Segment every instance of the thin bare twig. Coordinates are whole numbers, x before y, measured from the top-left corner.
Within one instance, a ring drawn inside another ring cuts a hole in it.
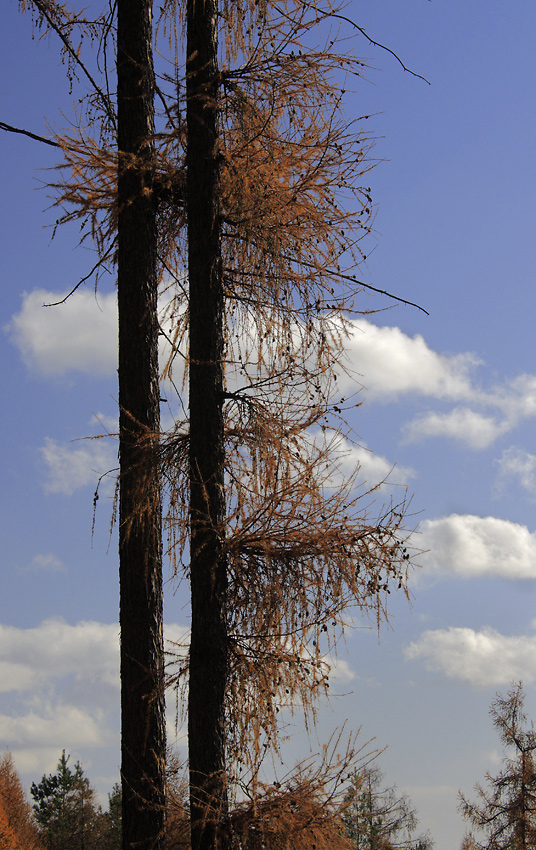
[[[41,136],[30,131],[19,128],[17,128],[2,121],[0,121],[0,129],[5,130],[3,131],[24,135],[28,137],[48,145],[61,148],[61,145],[59,143]]]
[[[58,25],[52,18],[42,0],[31,0],[39,12],[46,20],[49,25],[56,33],[64,45],[65,48],[75,63],[82,71],[99,97],[104,107],[106,113],[113,126],[116,127],[116,117],[109,98],[102,90],[94,79],[76,51],[72,46],[69,40],[63,33]]]
[[[350,18],[339,13],[331,12],[327,12],[325,17],[329,17],[343,21],[349,24],[359,31],[368,41],[372,45],[381,49],[392,55],[401,66],[403,70],[415,77],[422,80],[429,85],[432,83],[426,78],[407,67],[395,51],[370,37],[366,31]],[[313,8],[312,4],[307,3],[305,4],[311,8]]]
[[[104,261],[110,254],[114,246],[112,245],[104,255],[97,262],[89,272],[81,279],[78,282],[63,298],[56,302],[46,303],[42,305],[45,307],[52,307],[61,305],[66,302],[71,295],[84,283],[88,280],[95,271],[102,265]]]

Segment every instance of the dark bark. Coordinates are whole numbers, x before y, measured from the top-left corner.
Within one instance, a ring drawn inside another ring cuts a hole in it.
[[[119,153],[118,208],[119,403],[120,409],[120,504],[119,519],[121,674],[123,849],[154,850],[163,846],[165,760],[165,733],[163,671],[162,556],[160,479],[157,450],[159,426],[158,339],[156,251],[156,220],[152,189],[154,161],[154,78],[153,74],[151,0],[118,0],[118,147]]]
[[[190,343],[190,467],[191,603],[192,611],[189,679],[188,721],[192,850],[214,850],[224,844],[227,797],[225,765],[225,714],[224,703],[227,674],[227,631],[226,612],[227,572],[223,546],[225,510],[224,479],[223,378],[223,300],[220,243],[219,184],[217,147],[218,131],[217,0],[187,0],[187,188]]]

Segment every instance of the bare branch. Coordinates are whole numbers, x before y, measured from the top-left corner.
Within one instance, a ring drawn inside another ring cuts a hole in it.
[[[4,122],[0,121],[0,129],[5,130],[3,131],[24,135],[37,141],[41,142],[50,146],[61,148],[61,146],[59,143],[41,136],[30,131],[14,127]]]

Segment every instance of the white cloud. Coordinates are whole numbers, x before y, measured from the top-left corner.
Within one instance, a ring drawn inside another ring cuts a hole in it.
[[[410,393],[454,400],[469,399],[474,391],[471,380],[471,373],[481,362],[473,353],[448,355],[440,354],[430,349],[421,335],[410,337],[396,327],[379,327],[361,318],[353,322],[353,331],[347,347],[351,367],[362,379],[368,398],[382,398],[391,400],[401,394]]]
[[[354,465],[360,464],[360,473],[359,480],[366,482],[368,486],[373,487],[386,479],[388,484],[395,485],[406,485],[410,479],[415,477],[416,473],[412,468],[395,465],[390,462],[384,457],[373,452],[364,445],[360,445],[352,448],[348,458],[348,462]]]
[[[506,387],[498,387],[494,394],[493,401],[497,407],[503,409],[505,414],[513,421],[516,422],[523,418],[528,418],[536,416],[536,375],[523,374],[518,376],[506,384]]]
[[[536,534],[532,534],[526,526],[490,516],[486,517],[453,514],[449,516],[423,522],[420,527],[421,537],[418,541],[419,547],[428,550],[420,559],[425,570],[465,577],[498,576],[514,580],[536,578]]]
[[[118,688],[118,624],[109,625],[91,621],[81,622],[72,626],[60,619],[53,618],[44,621],[39,626],[29,629],[0,625],[0,663],[7,666],[0,682],[0,687],[4,692],[35,687],[42,683],[67,676],[82,680],[98,680]]]
[[[336,487],[341,485],[359,468],[357,483],[369,490],[376,489],[379,485],[386,486],[405,486],[416,474],[412,468],[395,465],[383,456],[375,453],[367,447],[365,443],[354,444],[337,432],[329,429],[313,433],[312,440],[315,447],[326,454],[326,470],[328,477],[326,484]]]
[[[2,712],[0,716],[0,748],[9,747],[14,754],[21,771],[52,770],[63,747],[72,752],[82,747],[87,748],[118,746],[119,690],[119,628],[117,623],[110,624],[88,621],[71,625],[60,619],[49,619],[34,628],[27,629],[0,625],[0,690],[2,694]],[[165,631],[168,650],[170,640],[180,642],[187,638],[188,630],[176,624],[166,624]],[[173,700],[169,700],[168,721],[173,724]]]
[[[50,438],[45,438],[45,445],[39,450],[47,467],[47,477],[45,483],[45,493],[62,493],[66,495],[72,495],[76,489],[91,484],[94,488],[97,483],[99,476],[117,467],[117,448],[111,441],[104,439],[95,439],[81,440],[61,444]]]
[[[87,290],[78,291],[64,303],[57,306],[43,306],[60,301],[66,294],[38,289],[24,294],[20,312],[14,315],[6,329],[19,349],[28,368],[45,376],[62,375],[74,371],[94,375],[112,375],[117,367],[117,301],[115,293],[97,295]]]
[[[468,628],[456,628],[452,627],[448,629],[424,632],[417,641],[410,644],[404,651],[406,660],[422,660],[428,670],[440,672],[451,678],[466,682],[478,687],[501,686],[515,680],[522,680],[527,683],[536,682],[536,636],[506,636],[488,627],[478,631]]]
[[[33,670],[31,666],[22,665],[16,662],[0,660],[0,693],[4,692],[19,691],[30,691],[36,684],[36,678]]]
[[[94,621],[84,621],[71,625],[58,618],[51,618],[42,622],[39,626],[29,629],[0,625],[0,664],[4,665],[4,674],[0,679],[0,689],[6,692],[33,688],[44,682],[71,676],[77,681],[99,683],[119,689],[119,624],[105,624]],[[187,630],[177,624],[168,624],[165,629],[166,641],[184,642]]]
[[[43,572],[47,573],[60,572],[65,572],[66,570],[65,564],[52,553],[45,554],[38,554],[33,557],[31,562],[27,566],[20,569],[20,572],[32,572],[36,573]]]
[[[497,462],[499,469],[499,479],[497,489],[501,491],[507,479],[516,479],[518,483],[523,489],[532,494],[536,494],[536,456],[519,447],[512,446],[503,452],[502,456]]]
[[[41,775],[55,772],[58,761],[58,757],[65,745],[62,745],[59,751],[57,746],[51,747],[24,747],[10,746],[10,750],[13,756],[17,769],[20,774],[29,774],[33,780]],[[111,787],[115,779],[108,785]]]
[[[329,678],[331,682],[343,683],[344,682],[349,682],[355,679],[356,675],[346,660],[336,658],[330,655],[325,658],[326,663],[329,667]]]
[[[20,351],[28,368],[46,377],[59,376],[75,372],[96,376],[114,375],[117,368],[118,325],[116,292],[101,294],[83,290],[77,291],[62,304],[57,303],[65,297],[65,293],[36,289],[23,295],[21,309],[4,328]],[[171,349],[168,339],[175,339],[177,322],[173,315],[174,304],[168,293],[164,293],[160,300],[159,310],[163,334],[160,339],[160,361],[163,366],[169,359]],[[174,379],[179,386],[182,380],[184,357],[179,354],[175,359]],[[45,308],[44,304],[57,304]]]
[[[119,427],[118,415],[109,415],[99,411],[99,412],[93,414],[91,418],[91,424],[98,426],[99,434],[106,434],[113,435],[118,433]]]
[[[458,406],[449,411],[431,411],[420,415],[405,426],[405,437],[412,442],[427,437],[453,438],[464,442],[474,449],[486,449],[501,436],[515,428],[522,419],[536,416],[536,376],[528,374],[520,375],[499,385],[482,388],[473,381],[476,368],[485,364],[474,354],[466,351],[458,354],[442,354],[432,350],[420,334],[411,338],[396,327],[379,327],[361,318],[353,322],[353,328],[346,348],[350,370],[357,375],[365,388],[367,399],[391,402],[403,395],[425,397],[445,401],[458,402]],[[339,384],[346,386],[347,382],[343,377]]]
[[[424,437],[448,437],[467,443],[472,449],[486,449],[500,436],[510,429],[511,424],[505,421],[499,422],[492,416],[487,416],[464,407],[457,407],[451,411],[446,413],[431,412],[418,416],[403,428],[407,442],[412,442]]]
[[[54,707],[50,706],[38,713],[33,711],[23,715],[11,716],[0,713],[0,740],[8,742],[9,746],[20,746],[51,747],[56,742],[63,741],[68,742],[69,749],[84,746],[96,747],[105,746],[112,743],[109,733],[102,724],[102,717],[95,717],[83,709],[75,706],[56,703]]]
[[[483,390],[474,383],[475,368],[484,364],[474,353],[443,354],[432,350],[421,335],[410,337],[396,327],[381,327],[361,318],[350,323],[350,333],[346,343],[346,361],[350,375],[339,374],[338,389],[346,393],[357,384],[355,378],[364,385],[367,399],[392,403],[402,396],[418,396],[464,404],[446,412],[431,411],[416,418],[406,426],[406,436],[413,441],[427,437],[448,437],[464,441],[474,449],[487,448],[500,436],[515,428],[522,419],[536,416],[536,375],[520,375],[502,385]],[[37,289],[24,294],[21,308],[6,328],[30,369],[45,376],[79,372],[97,376],[113,374],[117,366],[117,306],[115,293],[98,295],[86,290],[77,292],[61,306],[44,308],[43,304],[60,300],[64,294]],[[168,292],[163,292],[160,303],[160,317],[164,333],[160,341],[160,361],[163,367],[169,356],[169,344],[165,338],[174,338],[177,319],[173,319],[173,303]],[[181,385],[184,375],[184,360],[180,354],[175,361],[174,383]],[[228,380],[233,381],[233,370],[229,369]],[[62,485],[58,482],[53,485],[61,490]],[[166,384],[162,392],[170,392]],[[182,316],[179,306],[179,323]]]

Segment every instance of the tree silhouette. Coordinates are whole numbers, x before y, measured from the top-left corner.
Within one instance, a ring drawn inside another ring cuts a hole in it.
[[[363,770],[356,772],[352,778],[346,798],[346,806],[343,817],[345,831],[353,846],[359,850],[431,850],[433,842],[428,835],[415,836],[418,821],[416,813],[408,796],[399,792],[395,786],[385,787],[383,774],[377,767],[366,766]]]
[[[463,816],[474,827],[485,832],[486,839],[479,843],[473,835],[466,841],[479,850],[530,850],[536,846],[536,770],[534,759],[536,748],[536,735],[532,723],[527,728],[527,718],[523,711],[524,701],[523,683],[519,682],[512,686],[506,697],[498,694],[492,704],[490,710],[494,725],[507,752],[514,754],[504,756],[504,769],[496,776],[486,773],[487,789],[478,783],[475,787],[478,799],[473,803],[460,793],[460,810]]]

